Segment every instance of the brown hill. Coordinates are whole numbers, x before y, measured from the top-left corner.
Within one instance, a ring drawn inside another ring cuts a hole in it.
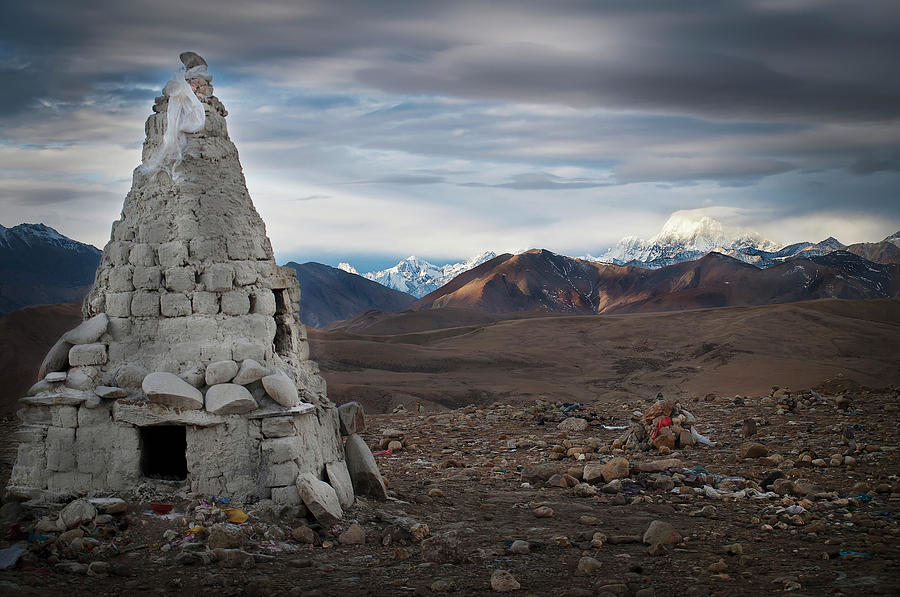
[[[38,369],[49,348],[56,342],[63,333],[76,326],[81,320],[81,302],[74,302],[61,304],[28,307],[0,316],[0,336],[3,340],[0,344],[0,415],[8,414],[16,409],[16,401],[35,383]]]
[[[820,257],[794,260],[771,268],[761,269],[717,253],[711,253],[701,259],[652,270],[592,262],[561,256],[546,250],[532,250],[507,259],[472,276],[464,283],[453,282],[416,302],[412,308],[420,310],[447,307],[474,309],[491,313],[534,311],[581,314],[662,311],[697,308],[781,303],[822,298],[868,299],[894,297],[900,292],[900,268],[896,265],[877,265],[844,251]]]
[[[859,243],[847,246],[846,250],[872,262],[883,264],[896,264],[900,263],[900,247],[888,241],[883,241],[876,243]]]
[[[581,402],[653,395],[659,391],[678,396],[716,392],[723,394],[768,392],[773,384],[797,388],[808,387],[839,375],[873,387],[900,383],[900,300],[826,300],[778,305],[654,313],[588,316],[529,316],[474,325],[464,311],[443,312],[443,327],[432,331],[420,331],[419,313],[408,312],[390,318],[396,334],[369,335],[311,330],[312,358],[318,361],[329,384],[329,396],[336,401],[358,400],[377,413],[401,403],[452,406],[473,402],[508,401],[542,396]],[[459,317],[458,326],[451,326],[454,313]]]

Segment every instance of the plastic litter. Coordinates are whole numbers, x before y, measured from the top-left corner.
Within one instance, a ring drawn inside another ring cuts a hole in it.
[[[148,175],[162,170],[168,172],[173,180],[178,180],[175,171],[182,161],[187,142],[186,133],[198,133],[205,125],[205,111],[188,81],[199,79],[211,80],[206,66],[200,65],[187,70],[183,67],[176,71],[164,87],[164,94],[168,96],[167,123],[162,143],[141,167],[142,172]]]
[[[867,504],[872,501],[872,496],[867,493],[859,493],[858,495],[850,497],[849,499],[857,500],[862,503]]]
[[[871,555],[866,553],[846,550],[838,551],[838,555],[841,557],[846,557],[859,558],[872,559]]]
[[[390,449],[386,449],[388,450],[381,450],[374,453],[374,456],[379,456],[392,455],[393,453],[394,452]]]
[[[683,470],[683,473],[693,475],[708,474],[712,474],[706,469],[702,465],[697,465],[692,468]]]
[[[717,442],[714,442],[707,437],[699,433],[693,425],[690,429],[691,431],[691,435],[695,442],[711,446],[715,446]]]
[[[15,566],[26,550],[26,544],[22,543],[17,543],[7,548],[0,550],[0,570],[6,570]]]
[[[224,508],[223,510],[226,515],[226,519],[229,523],[240,524],[246,522],[249,518],[247,514],[238,508]]]

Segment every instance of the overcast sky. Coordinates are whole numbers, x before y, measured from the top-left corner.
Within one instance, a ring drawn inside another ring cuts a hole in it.
[[[704,209],[731,226],[746,226],[779,243],[836,237],[843,242],[877,241],[900,228],[900,2],[793,0],[658,2],[545,1],[230,1],[226,0],[85,2],[6,2],[0,25],[0,225],[41,221],[74,238],[103,247],[139,164],[144,121],[183,50],[195,50],[208,60],[216,94],[229,110],[228,127],[239,151],[252,198],[265,221],[279,260],[349,261],[361,270],[390,265],[410,253],[441,263],[489,250],[498,252],[540,247],[571,255],[596,254],[625,235],[652,236],[674,210]]]

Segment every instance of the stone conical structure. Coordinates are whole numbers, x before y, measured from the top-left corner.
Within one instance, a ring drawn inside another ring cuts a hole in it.
[[[39,381],[22,401],[19,451],[9,490],[24,497],[48,491],[120,492],[153,478],[185,479],[193,493],[298,504],[311,479],[345,485],[346,473],[337,410],[327,399],[324,381],[310,360],[305,330],[298,317],[299,286],[293,269],[278,267],[263,223],[248,194],[236,148],[227,135],[224,105],[214,96],[205,61],[193,52],[181,55],[185,67],[167,85],[147,121],[143,157],[99,265],[94,286],[84,303],[85,322],[62,337],[43,361]],[[339,488],[346,504],[346,487]]]

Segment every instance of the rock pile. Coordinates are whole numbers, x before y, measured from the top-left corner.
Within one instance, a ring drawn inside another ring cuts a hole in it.
[[[629,451],[646,451],[654,449],[663,454],[667,454],[673,450],[686,448],[698,443],[709,443],[708,439],[698,433],[695,428],[696,418],[678,402],[666,400],[658,395],[658,400],[644,412],[634,411],[629,429],[613,442],[611,448]]]

